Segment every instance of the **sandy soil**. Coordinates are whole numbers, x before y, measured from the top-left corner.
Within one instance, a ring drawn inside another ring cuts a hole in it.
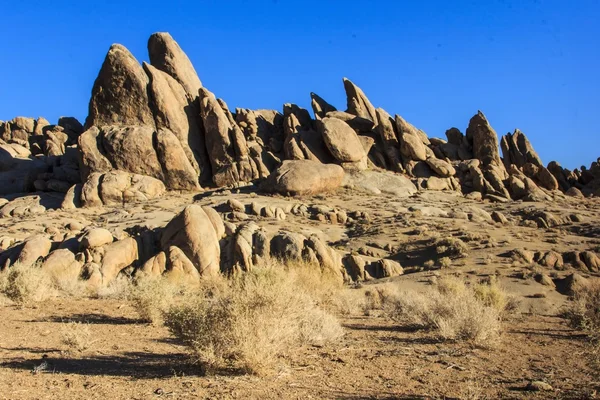
[[[383,194],[372,195],[345,190],[333,195],[296,199],[258,195],[242,191],[197,194],[174,194],[148,203],[98,210],[48,211],[42,216],[0,219],[2,234],[20,239],[53,227],[64,233],[71,222],[128,230],[136,226],[163,226],[188,203],[211,204],[220,211],[228,198],[284,207],[301,202],[308,205],[367,212],[370,218],[344,225],[320,221],[314,215],[301,216],[288,213],[286,220],[249,216],[270,232],[286,229],[322,235],[330,245],[342,251],[357,251],[368,259],[389,258],[399,261],[407,273],[391,280],[402,288],[421,290],[427,287],[433,274],[456,274],[476,281],[494,274],[505,288],[520,299],[520,313],[506,322],[500,345],[493,349],[479,349],[463,343],[441,342],[429,332],[412,330],[377,315],[341,317],[347,333],[339,342],[322,347],[302,347],[283,360],[276,374],[266,377],[225,375],[205,377],[163,327],[141,323],[127,300],[57,298],[22,309],[10,304],[0,305],[0,399],[41,399],[268,398],[411,399],[448,398],[470,399],[485,398],[594,398],[600,385],[597,373],[588,365],[586,339],[581,333],[571,330],[557,314],[569,299],[555,287],[542,285],[530,277],[531,266],[510,257],[514,248],[533,251],[595,251],[600,244],[600,209],[598,201],[561,199],[548,204],[514,202],[503,204],[475,202],[453,193],[423,192],[405,199]],[[424,267],[430,259],[437,263],[435,240],[447,237],[462,238],[469,250],[465,258],[453,258],[450,268]],[[94,336],[88,349],[78,353],[61,342],[62,331],[71,320],[89,324]],[[546,211],[562,220],[558,226],[543,229],[524,221],[538,211]],[[506,225],[479,218],[463,218],[467,214],[478,214],[477,210],[500,211],[509,219]],[[576,271],[569,266],[557,270],[535,267],[557,281],[574,272],[587,276],[597,275],[588,271]],[[541,380],[553,386],[551,392],[532,392],[524,390],[531,380]],[[43,197],[42,201],[49,204],[57,199]]]

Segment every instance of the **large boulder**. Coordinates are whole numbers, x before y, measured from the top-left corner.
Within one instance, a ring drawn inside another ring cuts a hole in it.
[[[311,92],[310,94],[311,98],[311,106],[314,112],[316,118],[324,118],[327,113],[332,111],[336,111],[336,108],[330,104],[322,98],[315,93]]]
[[[506,171],[499,154],[498,143],[498,136],[487,120],[484,114],[480,110],[479,113],[472,117],[466,132],[467,139],[472,143],[474,157],[480,161],[483,169],[491,165],[498,167],[502,174],[502,179],[506,178]]]
[[[133,174],[123,171],[116,170],[106,173],[92,173],[83,185],[81,191],[81,205],[84,207],[98,207],[104,205],[120,205],[131,202],[142,202],[159,197],[165,193],[166,189],[162,181],[148,176]]]
[[[157,155],[163,171],[163,180],[167,188],[174,190],[187,190],[192,191],[200,189],[199,180],[199,176],[193,165],[189,160],[178,138],[170,131],[166,129],[159,129],[156,133],[156,147]]]
[[[90,249],[103,246],[109,244],[113,242],[113,237],[112,233],[108,230],[104,228],[93,228],[86,232],[79,240],[81,250]]]
[[[395,171],[400,172],[403,170],[402,163],[402,159],[400,153],[400,147],[394,125],[394,121],[391,117],[385,110],[380,108],[376,109],[377,119],[377,131],[382,141],[384,148],[386,158],[390,168]]]
[[[112,243],[104,247],[104,254],[100,268],[100,271],[102,275],[102,284],[107,285],[114,280],[121,271],[134,263],[138,258],[138,250],[137,241],[132,238],[125,238],[125,239]]]
[[[316,123],[319,131],[322,135],[327,147],[336,160],[343,163],[348,162],[357,162],[363,160],[366,156],[365,150],[355,131],[346,123],[340,119],[326,117]]]
[[[110,161],[100,149],[102,149],[102,137],[98,128],[93,126],[78,137],[79,160],[79,164],[82,181],[86,181],[92,172],[107,172],[113,169],[113,167]]]
[[[209,276],[216,275],[220,269],[220,252],[219,237],[211,218],[202,207],[195,205],[189,205],[179,214],[169,222],[163,231],[160,242],[161,247],[164,251],[168,251],[171,246],[176,246],[187,256],[201,276]]]
[[[347,97],[347,112],[354,115],[370,120],[376,123],[377,119],[376,111],[371,103],[362,90],[348,79],[344,77],[343,81]]]
[[[427,158],[427,149],[425,145],[424,139],[428,141],[425,134],[406,121],[400,116],[396,114],[395,119],[396,126],[400,141],[400,150],[404,158],[408,160],[419,161],[425,161]]]
[[[344,174],[343,186],[353,189],[372,194],[379,194],[384,193],[393,195],[399,197],[409,197],[418,191],[417,187],[405,175],[397,174],[387,171],[376,171],[369,170],[365,171],[351,171]]]
[[[264,185],[265,190],[282,194],[301,195],[310,195],[324,192],[333,191],[341,186],[344,176],[344,171],[340,166],[333,164],[321,164],[320,162],[308,160],[286,160],[270,175]]]
[[[106,173],[115,169],[132,174],[143,175],[162,181],[169,190],[199,190],[198,174],[188,159],[179,139],[169,130],[165,128],[157,129],[147,126],[113,126],[92,127],[79,137],[80,168],[83,182],[87,180],[91,173]]]
[[[154,115],[157,129],[165,128],[173,133],[179,141],[187,159],[198,176],[205,162],[205,151],[204,134],[198,123],[197,107],[190,107],[184,88],[172,77],[144,62],[144,68],[150,79],[149,90],[151,94],[151,101],[150,105]]]
[[[148,78],[139,63],[127,48],[119,44],[113,44],[109,50],[93,87],[86,124],[88,128],[92,126],[115,125],[154,126],[154,118],[150,109],[147,89],[148,83]]]
[[[46,237],[42,235],[35,235],[25,240],[22,247],[21,251],[16,261],[17,263],[25,265],[32,265],[39,259],[47,256],[51,250],[52,242]]]
[[[151,64],[156,68],[168,74],[181,84],[190,99],[195,99],[198,95],[198,91],[202,85],[200,80],[190,60],[170,34],[165,32],[158,32],[151,35],[148,42],[148,50]]]
[[[206,145],[213,173],[215,173],[223,168],[231,165],[234,160],[233,145],[231,139],[230,133],[233,129],[227,115],[213,94],[202,87],[200,91],[200,109],[205,131]]]
[[[163,180],[162,168],[154,147],[154,127],[144,126],[131,126],[123,127],[122,126],[106,126],[101,129],[102,148],[103,148],[107,157],[111,162],[115,169],[153,177]]]
[[[518,129],[516,129],[513,134],[507,133],[501,140],[501,146],[504,163],[507,171],[512,163],[518,167],[522,167],[527,163],[531,163],[537,166],[542,166],[542,163],[539,157],[533,148],[527,137]]]

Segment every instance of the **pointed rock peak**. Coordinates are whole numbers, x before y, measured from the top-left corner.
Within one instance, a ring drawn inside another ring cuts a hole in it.
[[[94,84],[90,101],[88,118],[86,122],[87,127],[94,125],[130,125],[153,126],[155,121],[149,108],[147,90],[148,78],[140,64],[127,48],[119,44],[113,44],[109,50]]]
[[[310,94],[311,98],[311,105],[313,109],[315,116],[319,118],[323,118],[329,112],[333,111],[337,111],[337,109],[315,93],[311,92]]]
[[[506,173],[505,167],[499,155],[498,142],[498,137],[495,131],[489,123],[484,114],[479,110],[477,115],[473,116],[470,121],[466,133],[467,139],[472,143],[473,149],[473,154],[476,159],[479,159],[484,167],[494,166],[498,167],[504,180]]]
[[[191,100],[197,96],[198,90],[203,86],[191,62],[187,56],[176,41],[172,38],[170,34],[165,32],[159,32],[151,35],[148,42],[148,50],[151,64],[158,69],[170,75],[180,83],[184,88]]]
[[[116,52],[123,52],[133,57],[132,53],[123,45],[118,43],[113,43],[109,49],[108,53],[110,54]]]
[[[362,90],[347,78],[343,78],[344,86],[347,97],[347,112],[360,117],[368,119],[374,122],[378,121],[375,109],[367,97]]]

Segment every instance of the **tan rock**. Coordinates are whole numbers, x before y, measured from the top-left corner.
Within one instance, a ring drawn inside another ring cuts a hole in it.
[[[365,158],[366,154],[364,148],[355,131],[347,124],[339,119],[326,117],[317,122],[317,127],[324,139],[326,146],[334,157],[341,162],[358,162]]]
[[[180,83],[188,95],[191,100],[195,99],[198,95],[198,91],[202,85],[200,80],[190,60],[170,34],[165,32],[158,32],[150,36],[148,43],[148,50],[151,63],[154,67],[168,74]]]
[[[363,118],[365,118],[375,122],[377,121],[377,115],[375,109],[362,90],[348,79],[344,78],[343,80],[347,98],[347,112]]]
[[[198,271],[201,276],[213,276],[219,273],[220,267],[220,251],[219,238],[211,220],[204,209],[197,205],[190,205],[168,223],[163,231],[160,242],[162,250],[167,250],[172,246],[178,246],[190,260]]]
[[[93,228],[88,231],[79,239],[80,245],[81,250],[89,249],[103,246],[109,244],[113,242],[113,237],[112,233],[108,230],[103,228]]]
[[[318,162],[307,160],[301,160],[293,161],[285,160],[268,178],[263,187],[266,191],[281,193],[281,194],[306,195],[337,190],[341,186],[344,176],[344,171],[340,166],[332,164],[322,164]]]
[[[113,44],[109,50],[93,87],[86,124],[88,128],[92,126],[117,125],[149,126],[154,128],[154,119],[149,107],[149,101],[147,92],[148,78],[137,60],[123,45]]]

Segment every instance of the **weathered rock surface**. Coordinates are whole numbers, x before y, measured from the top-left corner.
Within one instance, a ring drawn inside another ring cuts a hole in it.
[[[326,146],[338,162],[356,162],[360,161],[366,157],[366,152],[358,136],[352,128],[342,120],[327,117],[317,122],[317,126],[324,139]]]
[[[172,245],[180,248],[193,264],[201,276],[207,276],[216,275],[220,270],[220,252],[219,237],[211,219],[207,214],[202,207],[195,205],[189,205],[169,223],[165,228],[160,239],[160,244],[163,251],[168,250]]]
[[[263,187],[267,191],[284,194],[301,195],[308,195],[337,190],[341,185],[344,177],[344,171],[340,166],[333,164],[322,164],[316,161],[304,160],[291,161],[287,160],[268,177]]]
[[[149,102],[147,90],[148,78],[138,61],[124,46],[115,43],[109,50],[93,87],[86,124],[87,127],[96,126],[113,125],[154,126],[154,118],[149,107]]]

